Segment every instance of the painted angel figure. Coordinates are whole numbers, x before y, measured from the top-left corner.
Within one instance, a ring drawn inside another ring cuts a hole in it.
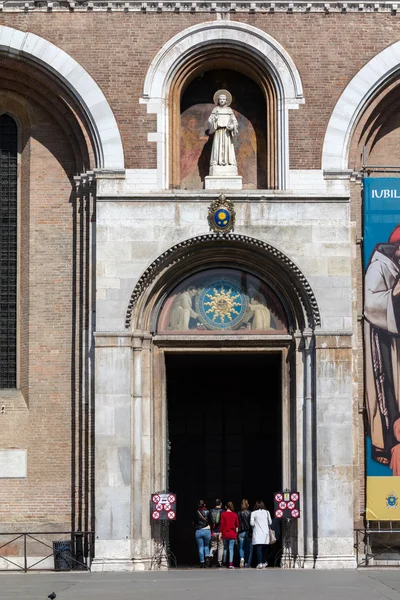
[[[237,166],[233,139],[238,133],[238,122],[230,106],[232,99],[231,94],[226,90],[218,90],[214,96],[214,101],[217,105],[213,110],[208,120],[210,133],[214,133],[210,164],[210,173],[211,175],[214,167],[231,167],[230,172],[231,174],[232,166],[237,174]]]

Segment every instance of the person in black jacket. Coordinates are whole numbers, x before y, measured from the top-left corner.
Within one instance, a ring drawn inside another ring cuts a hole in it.
[[[208,510],[204,501],[200,499],[194,520],[195,536],[199,554],[200,564],[200,568],[204,568],[206,565],[210,565],[210,552],[211,530],[211,518],[210,511]]]
[[[212,529],[211,538],[211,555],[209,565],[211,568],[214,557],[217,553],[217,557],[218,565],[221,569],[222,565],[223,553],[223,542],[222,538],[220,534],[220,527],[221,515],[224,511],[222,507],[222,502],[220,499],[216,499],[215,504],[215,508],[211,509],[210,513],[211,515],[211,525]]]
[[[248,508],[249,504],[247,499],[243,499],[241,505],[241,510],[238,514],[239,520],[239,533],[238,537],[239,545],[240,567],[251,567],[253,550],[252,539],[252,528],[250,524],[250,519],[251,513]]]

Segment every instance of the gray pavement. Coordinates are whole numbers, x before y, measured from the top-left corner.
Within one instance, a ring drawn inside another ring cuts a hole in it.
[[[378,600],[383,599],[400,600],[400,568],[390,570],[328,571],[282,570],[277,569],[255,570],[180,570],[165,572],[123,573],[5,573],[0,573],[0,600],[46,600],[48,595],[54,591],[57,595],[57,600],[69,600],[73,599],[96,600],[130,599],[139,600],[219,600],[252,600],[264,598],[270,600]]]

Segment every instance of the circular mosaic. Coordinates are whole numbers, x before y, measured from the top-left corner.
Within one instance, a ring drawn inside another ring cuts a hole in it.
[[[238,327],[246,314],[248,300],[241,289],[233,280],[218,278],[205,285],[200,294],[196,299],[197,310],[200,319],[208,329],[230,329]]]

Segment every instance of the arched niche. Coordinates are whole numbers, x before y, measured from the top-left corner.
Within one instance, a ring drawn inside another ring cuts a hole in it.
[[[156,329],[157,334],[197,334],[204,335],[222,332],[226,334],[261,334],[266,335],[287,334],[287,318],[283,306],[274,290],[265,282],[247,271],[226,267],[220,267],[201,271],[186,278],[175,287],[165,300],[158,315]]]
[[[10,64],[13,72],[18,73],[20,64],[28,66],[28,79],[46,79],[45,85],[39,85],[39,92],[46,100],[48,95],[47,86],[56,93],[50,93],[50,97],[54,96],[62,102],[61,117],[65,119],[65,114],[72,112],[78,121],[82,121],[82,127],[93,148],[94,156],[94,166],[98,168],[111,169],[120,169],[124,167],[124,154],[119,130],[113,113],[102,91],[88,72],[67,53],[47,40],[31,33],[0,25],[0,63],[6,62]],[[1,71],[3,77],[3,67]]]
[[[170,174],[171,188],[200,189],[204,187],[204,179],[209,173],[212,138],[208,133],[207,119],[214,107],[213,96],[217,89],[228,89],[233,96],[232,107],[239,122],[239,134],[235,139],[235,147],[239,173],[243,178],[243,189],[273,189],[278,187],[278,167],[277,162],[278,150],[276,89],[267,69],[260,67],[253,57],[247,56],[245,52],[234,49],[223,50],[216,48],[185,63],[172,82],[169,99],[170,113]]]
[[[180,186],[180,139],[180,100],[186,88],[200,73],[215,69],[231,69],[252,79],[260,88],[264,95],[269,126],[267,130],[268,145],[267,170],[269,178],[268,187],[284,189],[288,186],[289,162],[289,110],[298,108],[304,101],[301,79],[295,64],[286,50],[271,36],[257,27],[236,21],[219,20],[197,24],[179,32],[164,44],[151,62],[144,81],[142,103],[147,105],[147,112],[157,115],[157,131],[150,135],[157,145],[158,184],[162,190]]]
[[[349,156],[349,167],[359,171],[363,164],[363,150],[365,146],[367,164],[372,165],[390,167],[397,167],[400,163],[400,77],[398,73],[394,80],[390,81],[373,99],[366,107],[355,128],[351,141]]]

